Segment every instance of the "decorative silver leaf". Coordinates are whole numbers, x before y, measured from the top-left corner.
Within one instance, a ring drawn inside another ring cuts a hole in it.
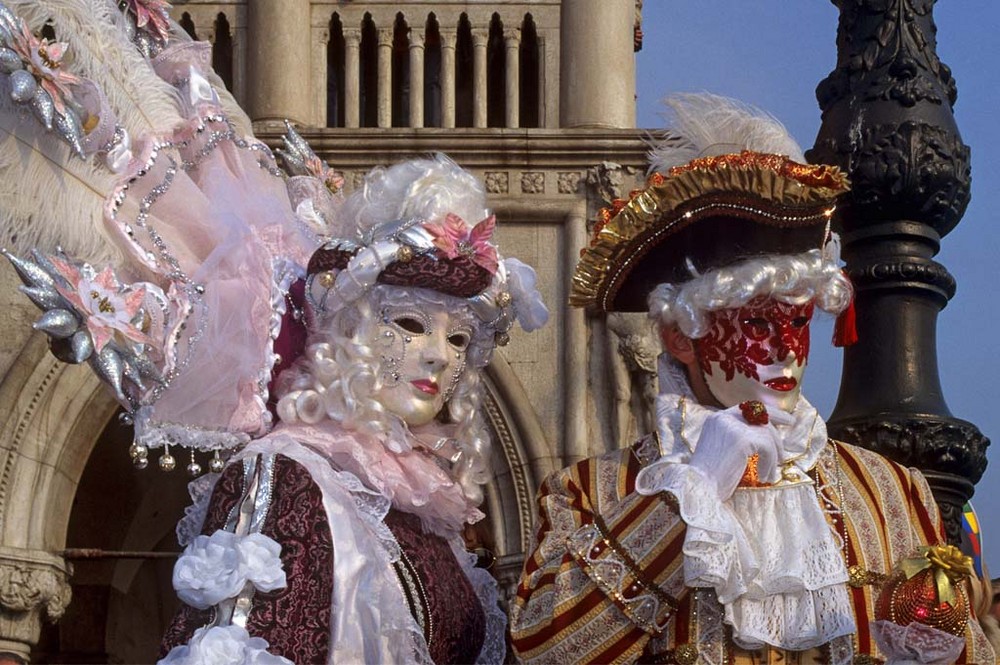
[[[109,345],[103,348],[99,353],[95,354],[90,357],[90,363],[100,378],[111,386],[120,402],[126,403],[126,399],[122,390],[123,364],[121,359],[116,351]]]
[[[80,320],[71,312],[64,309],[53,309],[43,313],[39,320],[33,324],[34,328],[56,338],[63,339],[68,338],[74,334],[80,327]]]
[[[24,294],[38,307],[43,310],[49,310],[57,308],[65,308],[67,304],[59,293],[53,289],[42,287],[31,287],[22,285],[18,288]]]
[[[0,249],[0,253],[12,263],[21,280],[26,286],[31,287],[39,286],[54,289],[55,283],[53,277],[44,270],[35,262],[20,258],[10,253],[4,249]]]
[[[36,116],[48,130],[52,129],[55,112],[55,106],[49,93],[42,88],[38,86],[31,101],[30,105]]]
[[[76,364],[82,363],[91,357],[95,350],[92,338],[86,329],[78,331],[71,339],[72,362]]]
[[[10,96],[15,102],[22,103],[27,103],[32,99],[38,86],[33,75],[24,69],[15,71],[10,74],[10,83],[11,87]]]
[[[23,63],[19,55],[10,48],[0,48],[0,72],[7,74],[23,69]]]
[[[83,133],[81,124],[78,115],[71,109],[66,107],[66,113],[55,113],[55,127],[58,132],[80,158],[85,158],[82,142]]]

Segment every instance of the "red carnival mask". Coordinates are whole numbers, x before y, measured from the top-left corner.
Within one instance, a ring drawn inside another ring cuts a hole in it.
[[[784,303],[766,296],[758,296],[742,307],[715,311],[708,314],[709,332],[694,342],[699,364],[713,395],[727,407],[748,399],[757,399],[790,411],[798,397],[801,379],[809,352],[809,326],[814,310],[813,301],[800,305]]]

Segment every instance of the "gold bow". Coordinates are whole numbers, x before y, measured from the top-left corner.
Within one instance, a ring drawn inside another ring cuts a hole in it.
[[[913,558],[905,559],[900,562],[900,569],[908,580],[919,572],[929,569],[933,570],[934,577],[939,601],[954,605],[955,597],[953,585],[968,577],[972,576],[973,572],[972,558],[963,554],[958,548],[950,545],[938,545],[919,547],[920,556]]]

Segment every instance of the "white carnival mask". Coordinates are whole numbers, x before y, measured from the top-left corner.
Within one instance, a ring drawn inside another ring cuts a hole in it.
[[[450,398],[466,366],[466,357],[475,328],[471,314],[451,311],[443,305],[425,304],[419,308],[401,305],[388,305],[382,308],[373,346],[380,361],[380,380],[373,397],[412,428],[426,425],[434,419]]]

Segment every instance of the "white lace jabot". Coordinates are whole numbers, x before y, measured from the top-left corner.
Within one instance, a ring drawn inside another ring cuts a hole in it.
[[[798,480],[760,488],[739,488],[729,500],[720,501],[701,472],[687,464],[699,439],[705,420],[716,411],[679,394],[661,394],[655,402],[662,457],[641,472],[635,486],[641,494],[669,491],[677,498],[680,514],[687,526],[683,550],[685,581],[688,587],[712,587],[725,608],[725,620],[733,627],[735,643],[750,650],[767,644],[784,649],[803,651],[856,631],[845,583],[848,578],[839,540],[829,525],[816,493],[815,482],[807,475],[828,443],[825,423],[814,408],[801,396],[792,414],[794,423],[777,427],[782,439],[778,462]]]

